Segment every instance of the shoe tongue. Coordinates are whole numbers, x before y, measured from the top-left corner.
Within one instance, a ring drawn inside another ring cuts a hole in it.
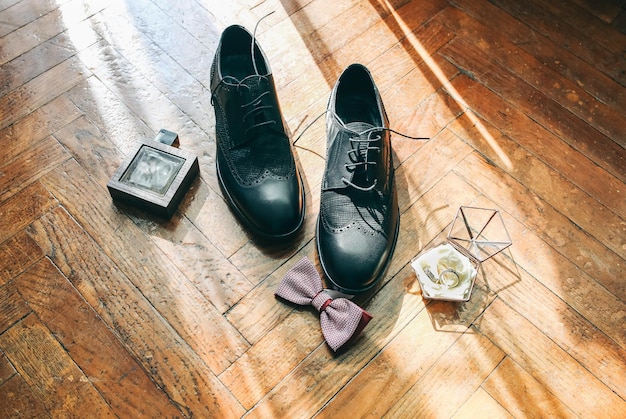
[[[357,133],[360,133],[368,130],[374,128],[374,127],[375,126],[365,122],[349,122],[351,123],[346,123],[345,125],[348,129]]]

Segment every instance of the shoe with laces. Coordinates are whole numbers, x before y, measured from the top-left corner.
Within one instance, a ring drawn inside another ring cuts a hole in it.
[[[399,213],[393,166],[389,124],[379,92],[367,68],[359,64],[353,64],[344,71],[333,88],[330,98],[327,113],[327,151],[326,164],[322,185],[316,238],[320,262],[333,287],[344,293],[357,294],[371,289],[377,284],[390,260],[397,240],[399,225]]]
[[[301,228],[304,218],[304,197],[303,186],[282,117],[274,82],[267,58],[253,35],[241,26],[234,25],[225,29],[220,40],[211,69],[211,90],[216,119],[217,154],[216,161],[218,179],[228,202],[247,228],[256,234],[265,238],[276,239],[291,237]]]

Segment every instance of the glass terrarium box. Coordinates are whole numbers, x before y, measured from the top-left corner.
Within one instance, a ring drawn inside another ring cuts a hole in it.
[[[446,242],[427,249],[411,261],[424,297],[430,299],[452,301],[469,301],[478,271],[482,263],[508,247],[512,244],[510,237],[498,210],[463,206],[458,209],[448,233]]]
[[[114,174],[107,185],[113,200],[136,206],[142,209],[167,218],[172,216],[199,171],[198,157],[171,146],[179,139],[176,133],[161,129],[154,141],[142,141]]]

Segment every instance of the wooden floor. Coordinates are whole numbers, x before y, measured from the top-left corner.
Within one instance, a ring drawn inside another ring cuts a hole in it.
[[[176,0],[0,0],[0,417],[306,417],[549,417],[626,418],[626,4],[618,0]],[[325,151],[324,121],[315,122],[295,144],[306,184],[306,224],[301,235],[289,245],[271,246],[251,240],[225,203],[215,172],[215,120],[210,98],[210,68],[221,30],[236,22],[252,30],[260,18],[275,11],[258,25],[257,38],[270,59],[285,119],[295,139],[325,108],[330,90],[344,67],[357,61],[371,69],[395,129],[428,141],[393,138],[402,227],[394,257],[380,288],[356,301],[375,317],[354,346],[341,355],[333,355],[322,339],[317,313],[276,300],[273,293],[286,271],[305,255],[317,262],[315,231]],[[424,300],[409,261],[426,248],[443,241],[458,207],[464,205],[499,209],[514,244],[484,264],[470,301],[464,304]],[[139,139],[152,139],[161,127],[179,133],[181,149],[199,155],[200,175],[170,221],[164,221],[131,208],[113,205],[105,184]]]

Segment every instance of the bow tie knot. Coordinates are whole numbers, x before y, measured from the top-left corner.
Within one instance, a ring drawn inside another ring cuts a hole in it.
[[[287,273],[277,289],[275,295],[298,305],[312,305],[320,314],[320,321],[323,335],[327,343],[335,352],[349,342],[358,335],[372,318],[371,315],[351,301],[345,298],[339,298],[333,299],[322,287],[322,280],[315,267],[308,258],[304,257],[293,267]]]
[[[330,305],[333,300],[324,290],[320,290],[314,297],[311,302],[311,305],[320,313],[326,310],[326,308]]]

